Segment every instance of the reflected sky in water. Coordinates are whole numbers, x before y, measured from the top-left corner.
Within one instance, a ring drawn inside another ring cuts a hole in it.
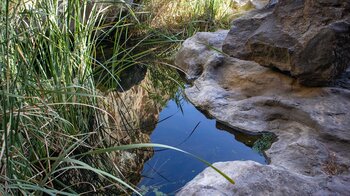
[[[171,117],[159,123],[151,136],[151,142],[171,145],[199,156],[212,163],[222,161],[245,160],[252,160],[266,165],[266,159],[260,154],[244,144],[236,140],[233,134],[217,128],[215,120],[207,118],[191,104],[184,101],[182,105],[183,113],[179,109],[174,101],[169,101],[167,105],[162,111],[160,115],[160,121],[170,116]],[[142,174],[143,178],[137,186],[147,190],[147,195],[155,195],[156,191],[172,195],[192,179],[206,167],[203,163],[187,155],[171,150],[156,151],[152,158],[145,163]],[[198,126],[190,137],[188,137],[199,122]]]

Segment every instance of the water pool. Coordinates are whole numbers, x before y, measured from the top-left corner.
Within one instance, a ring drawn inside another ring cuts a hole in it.
[[[242,134],[218,123],[213,119],[209,119],[190,103],[184,100],[181,102],[182,112],[174,100],[171,100],[161,112],[159,118],[161,122],[158,123],[151,135],[151,142],[165,144],[179,148],[201,157],[210,162],[241,160],[253,160],[260,163],[265,164],[266,160],[262,154],[251,148],[254,142],[260,137]],[[146,195],[154,195],[163,193],[172,195],[192,179],[206,167],[205,164],[185,154],[171,150],[166,150],[156,149],[154,155],[145,164],[142,173],[142,178],[138,186],[142,189]]]

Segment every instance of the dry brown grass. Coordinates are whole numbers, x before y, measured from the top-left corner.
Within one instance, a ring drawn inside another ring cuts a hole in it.
[[[236,10],[232,0],[194,0],[190,1],[186,0],[147,0],[145,4],[144,10],[148,11],[149,15],[149,23],[152,28],[157,28],[170,29],[175,30],[182,29],[187,26],[191,25],[195,27],[202,28],[207,25],[206,30],[210,30],[212,25],[218,28],[222,28],[228,25],[230,21],[233,17]]]
[[[338,163],[336,153],[334,152],[330,152],[328,158],[323,166],[323,171],[328,175],[330,175],[335,176],[333,175],[338,175],[349,169],[346,165],[340,164]]]

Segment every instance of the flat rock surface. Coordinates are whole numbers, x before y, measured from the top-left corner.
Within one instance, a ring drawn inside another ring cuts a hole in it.
[[[197,65],[201,67],[195,74],[188,77],[196,78],[192,86],[185,90],[186,95],[191,102],[201,109],[206,111],[218,120],[238,130],[246,132],[271,132],[277,135],[278,139],[266,152],[266,156],[270,161],[270,165],[266,166],[250,162],[236,162],[219,164],[218,167],[238,182],[235,189],[225,180],[220,181],[218,176],[214,178],[208,177],[211,170],[206,170],[187,185],[179,194],[184,195],[226,195],[267,194],[280,195],[291,194],[295,195],[324,194],[347,195],[350,190],[350,174],[349,170],[350,162],[350,90],[340,87],[305,87],[300,85],[296,79],[277,71],[261,66],[255,62],[236,59],[213,49],[208,44],[215,43],[214,47],[218,47],[225,31],[221,31],[214,33],[200,33],[186,41],[177,56],[176,65],[191,75],[191,70],[195,70]],[[342,85],[347,86],[350,82],[345,78]],[[188,50],[191,55],[185,55]],[[213,192],[200,192],[202,191],[215,191]],[[205,54],[204,58],[201,54]]]
[[[207,168],[204,172],[201,173],[180,192],[177,194],[182,196],[193,195],[213,195],[218,196],[223,195],[231,195],[228,193],[238,193],[241,195],[269,195],[273,194],[278,195],[308,195],[313,192],[317,192],[319,188],[318,184],[314,179],[299,175],[274,166],[265,166],[252,161],[234,161],[232,162],[223,162],[215,163],[214,166],[219,168],[226,174],[235,179],[237,179],[234,185],[226,183],[224,178],[223,178],[215,171],[211,168]],[[196,189],[196,193],[192,191]],[[208,181],[212,182],[209,185]],[[235,172],[240,171],[242,172]]]

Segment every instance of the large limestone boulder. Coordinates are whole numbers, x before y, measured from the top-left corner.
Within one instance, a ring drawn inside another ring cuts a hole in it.
[[[350,64],[350,1],[346,0],[336,0],[332,1],[326,0],[285,0],[272,3],[276,6],[269,6],[264,9],[253,11],[246,15],[233,21],[233,25],[223,45],[223,51],[233,57],[248,60],[252,60],[264,66],[276,68],[297,78],[302,84],[312,86],[320,86],[328,83],[345,71]]]
[[[228,181],[207,177],[212,175],[210,170],[206,170],[186,186],[180,194],[185,195],[203,195],[212,191],[213,195],[227,195],[266,194],[279,195],[290,194],[294,195],[331,194],[346,195],[350,190],[350,120],[350,90],[343,87],[350,85],[349,78],[342,80],[341,86],[325,87],[306,87],[298,83],[296,79],[282,73],[260,65],[252,61],[241,60],[228,56],[214,48],[220,46],[219,40],[223,40],[224,30],[213,33],[200,33],[185,41],[176,58],[177,65],[189,74],[197,73],[189,76],[196,79],[191,87],[185,90],[186,95],[191,102],[202,110],[206,111],[218,120],[240,131],[255,133],[267,131],[276,134],[278,139],[265,153],[271,165],[265,166],[246,162],[247,166],[240,162],[233,162],[223,168],[237,183],[234,188]],[[195,70],[198,65],[200,72],[190,71]],[[246,188],[244,186],[252,188],[251,192]]]

